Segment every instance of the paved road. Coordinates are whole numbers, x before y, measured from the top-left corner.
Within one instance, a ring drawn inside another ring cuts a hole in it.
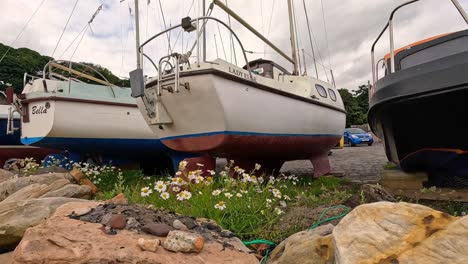
[[[382,143],[377,143],[370,147],[366,145],[353,147],[345,147],[342,149],[334,149],[330,159],[333,171],[344,172],[346,178],[350,179],[352,181],[365,183],[378,181],[378,175],[387,161],[383,145]],[[291,161],[284,164],[281,170],[283,172],[289,172],[295,174],[295,175],[308,176],[312,174],[313,168],[309,160],[301,160],[299,161]]]

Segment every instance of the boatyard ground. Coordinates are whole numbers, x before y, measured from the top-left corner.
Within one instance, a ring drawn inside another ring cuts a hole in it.
[[[378,182],[378,176],[388,162],[385,154],[384,145],[380,142],[370,146],[365,145],[353,147],[345,147],[341,149],[333,149],[330,157],[331,164],[334,172],[338,172],[340,174],[344,173],[344,178],[352,182],[361,183],[374,183]],[[313,172],[313,168],[309,160],[288,161],[282,167],[281,172],[302,177],[311,177]],[[223,159],[217,161],[217,168],[222,169],[227,162]]]

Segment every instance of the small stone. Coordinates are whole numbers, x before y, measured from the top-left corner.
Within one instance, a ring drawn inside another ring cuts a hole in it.
[[[208,224],[205,224],[205,227],[210,230],[216,231],[217,232],[221,232],[222,229],[218,225],[210,223],[206,223]]]
[[[170,231],[174,229],[174,228],[166,224],[162,223],[151,223],[149,224],[145,224],[142,229],[142,230],[146,232],[154,235],[160,237],[166,237]]]
[[[197,234],[185,232],[185,231],[174,230],[170,231],[166,239],[163,243],[163,247],[167,250],[175,252],[183,252],[187,253],[194,252],[196,253],[201,252],[204,246],[204,241],[203,237]]]
[[[198,226],[198,225],[195,219],[190,217],[184,217],[179,219],[188,229],[192,229]]]
[[[181,221],[176,219],[175,221],[174,219],[173,226],[174,228],[178,230],[188,230],[188,229]]]
[[[72,212],[71,216],[75,217],[79,217],[85,215],[89,213],[94,209],[90,207],[82,207],[77,209]]]
[[[113,214],[111,213],[107,213],[103,215],[101,220],[101,224],[108,226],[111,218]]]
[[[110,227],[117,229],[123,229],[125,228],[127,219],[125,215],[119,214],[115,214],[111,216],[109,223]]]
[[[127,199],[123,193],[119,193],[118,195],[107,201],[107,203],[111,203],[117,205],[128,205],[128,201]]]
[[[144,251],[156,252],[158,250],[159,246],[161,243],[159,239],[151,239],[139,238],[137,244],[140,248]]]
[[[129,229],[139,229],[141,225],[140,224],[136,219],[137,218],[131,217],[130,216],[127,220],[127,223],[126,228]]]

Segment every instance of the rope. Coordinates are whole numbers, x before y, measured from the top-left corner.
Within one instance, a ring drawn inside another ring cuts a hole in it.
[[[323,210],[315,224],[314,224],[307,230],[312,230],[324,223],[326,223],[334,220],[339,219],[347,215],[351,210],[351,208],[343,205],[335,205],[337,206],[332,206],[327,208]],[[270,246],[265,252],[265,254],[261,260],[261,264],[266,264],[268,256],[269,256],[271,252],[277,245],[277,244],[269,240],[261,239],[254,239],[256,240],[247,241],[243,241],[243,244],[248,247],[254,244],[265,244]],[[329,217],[323,220],[322,219],[325,214],[329,211],[338,208],[342,208],[346,211],[338,215]]]
[[[307,24],[309,39],[311,47],[313,62],[314,62],[314,66],[316,74],[316,78],[318,79],[318,70],[317,68],[315,55],[313,42],[312,39],[311,31],[310,26],[307,9],[306,7],[305,0],[303,0],[303,4],[304,8],[305,16]]]
[[[323,210],[316,223],[309,228],[309,230],[312,230],[317,227],[324,223],[326,223],[334,220],[339,219],[347,215],[351,210],[351,208],[343,205],[337,205],[335,206],[329,207],[324,210]],[[329,217],[323,220],[322,219],[325,214],[329,211],[337,208],[342,208],[346,211],[336,216]]]
[[[159,4],[161,15],[163,21],[164,27],[164,29],[167,29],[165,18],[161,2],[161,0],[158,0]],[[171,52],[172,50],[170,43],[170,32],[166,32],[166,34],[168,41],[168,52]]]
[[[73,40],[68,46],[62,53],[59,58],[60,59],[68,50],[78,38],[82,34],[83,34],[74,51],[70,59],[71,62],[71,59],[74,55],[84,36],[88,28],[90,28],[91,23],[93,22],[95,18],[102,9],[103,5],[101,4],[93,14],[89,21],[88,22],[83,28],[80,32]]]
[[[45,1],[46,0],[43,0],[38,6],[33,13],[29,19],[20,31],[16,37],[10,44],[6,51],[0,59],[0,64],[6,56],[10,50],[13,44],[19,39],[22,34],[33,18],[39,10]]]
[[[326,24],[325,19],[324,11],[323,0],[321,0],[322,16],[324,26],[324,30],[326,41],[327,52],[328,56],[329,67],[331,70],[331,65],[330,56],[329,47],[328,36]]]
[[[80,0],[76,0],[74,5],[70,14],[62,31],[60,36],[52,53],[50,57],[53,58],[53,57],[64,34],[71,18],[72,17],[76,7],[79,1]]]

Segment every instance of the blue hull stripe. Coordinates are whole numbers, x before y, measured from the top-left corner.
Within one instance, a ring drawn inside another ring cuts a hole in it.
[[[161,138],[161,140],[170,140],[182,138],[192,138],[209,136],[218,135],[227,135],[250,136],[263,136],[286,137],[340,137],[343,135],[337,134],[292,134],[270,133],[249,132],[237,131],[219,131],[217,132],[212,132],[192,134],[183,135],[168,137]]]
[[[163,145],[159,139],[140,139],[100,138],[74,138],[52,137],[32,137],[28,138],[21,138],[21,142],[26,145],[33,145],[43,147],[61,149],[68,149],[72,151],[87,152],[118,152],[118,154],[129,154],[137,152],[145,152],[143,153],[152,152],[152,153],[159,152],[167,152],[169,149]],[[130,153],[121,153],[127,151]]]

